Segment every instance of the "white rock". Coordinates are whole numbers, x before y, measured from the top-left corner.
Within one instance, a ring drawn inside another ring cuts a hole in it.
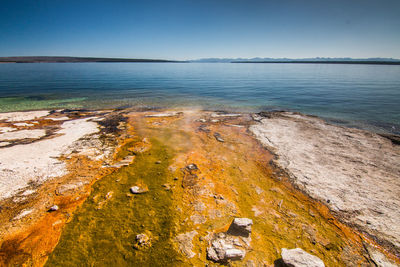
[[[64,116],[64,117],[49,118],[46,118],[53,121],[58,121],[69,120],[69,117]]]
[[[150,245],[150,237],[144,233],[142,233],[137,235],[136,236],[135,238],[136,242],[136,246],[135,246],[136,248],[145,247]]]
[[[138,186],[134,186],[130,188],[131,193],[136,194],[140,193],[140,188]]]
[[[251,219],[247,218],[235,218],[233,221],[231,226],[232,230],[240,232],[240,233],[249,234],[251,233],[251,227],[253,223],[253,222]]]
[[[212,117],[238,117],[242,115],[240,114],[232,114],[234,113],[230,114],[226,113],[228,114],[215,114],[215,113],[210,116]]]
[[[148,191],[146,188],[142,188],[138,186],[133,186],[130,188],[130,192],[133,194],[139,194],[144,193]]]
[[[15,123],[12,125],[19,127],[29,127],[34,126],[34,124],[21,122],[22,123]]]
[[[219,260],[218,254],[217,253],[213,247],[208,247],[207,250],[207,257],[210,261],[211,260],[215,262],[218,262]]]
[[[225,259],[236,260],[242,260],[245,256],[245,251],[238,249],[234,248],[232,249],[227,249],[225,252]]]
[[[322,260],[317,257],[306,252],[300,248],[290,249],[283,248],[282,251],[281,256],[284,263],[290,266],[297,267],[325,267],[325,266]]]
[[[56,211],[60,208],[56,205],[54,205],[50,207],[49,211]]]
[[[244,257],[246,253],[244,250],[241,250],[234,247],[232,243],[228,240],[222,238],[218,238],[214,240],[213,240],[210,247],[207,248],[207,258],[215,262],[226,262],[229,260],[242,260]]]
[[[159,113],[147,115],[144,117],[172,117],[177,115],[179,113],[177,112],[173,112],[169,113]]]

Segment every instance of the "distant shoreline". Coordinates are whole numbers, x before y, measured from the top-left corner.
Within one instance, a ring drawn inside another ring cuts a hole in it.
[[[295,63],[300,64],[356,64],[377,65],[400,65],[400,62],[382,61],[297,61],[293,60],[295,61],[233,61],[230,63],[260,63],[269,64],[267,63],[274,64],[278,64],[282,63],[291,64]]]
[[[294,60],[288,59],[278,60],[231,60],[227,59],[227,61],[221,60],[222,61],[216,60],[205,61],[197,60],[189,60],[183,61],[175,60],[153,59],[140,59],[118,58],[83,57],[66,57],[54,56],[56,57],[48,56],[35,56],[21,57],[17,56],[15,57],[0,57],[0,64],[15,63],[252,63],[275,64],[353,64],[376,65],[400,65],[400,61],[380,60],[339,60],[318,60],[320,59],[312,60]]]
[[[125,62],[152,63],[183,63],[184,61],[165,60],[159,59],[137,59],[115,58],[103,58],[81,57],[55,57],[40,56],[36,57],[0,57],[0,63],[88,63],[92,62],[97,63],[121,63]]]

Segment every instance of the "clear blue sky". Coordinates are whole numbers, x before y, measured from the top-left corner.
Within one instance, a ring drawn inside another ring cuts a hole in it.
[[[158,1],[108,0],[0,0],[0,56],[49,55],[115,57],[181,59],[190,59],[208,57],[287,57],[292,58],[315,57],[387,57],[400,58],[400,0],[222,0],[162,0]]]

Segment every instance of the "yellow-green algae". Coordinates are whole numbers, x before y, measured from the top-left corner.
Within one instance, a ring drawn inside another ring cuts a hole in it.
[[[171,192],[164,190],[162,186],[166,181],[169,173],[167,169],[173,151],[155,139],[151,139],[152,149],[137,155],[134,164],[122,168],[98,181],[93,187],[93,192],[86,202],[77,210],[72,221],[66,225],[59,243],[47,261],[46,266],[161,266],[174,265],[180,260],[171,243],[171,237],[174,233],[173,223],[174,211],[172,207]],[[152,247],[139,250],[134,249],[136,235],[147,231],[153,232]],[[145,183],[149,189],[147,193],[136,195],[130,194],[129,188],[139,182]],[[99,209],[99,200],[106,200],[107,192],[113,192],[111,198]]]
[[[134,266],[138,265],[151,266],[203,265],[209,263],[206,259],[207,235],[211,232],[225,231],[234,217],[248,217],[254,220],[251,247],[244,260],[230,264],[241,266],[249,259],[258,264],[272,265],[279,257],[282,248],[300,247],[324,260],[326,266],[340,266],[351,262],[351,266],[366,265],[358,235],[335,220],[322,205],[311,200],[293,188],[281,174],[273,173],[274,167],[269,166],[270,155],[251,137],[247,135],[244,129],[228,127],[221,125],[209,126],[212,133],[197,131],[198,123],[187,123],[198,119],[197,115],[168,119],[134,117],[131,121],[139,135],[150,137],[151,149],[137,154],[133,164],[103,178],[94,185],[92,194],[84,204],[74,215],[74,219],[65,228],[58,245],[47,262],[47,266]],[[174,238],[179,234],[186,233],[194,230],[198,233],[193,239],[193,251],[197,255],[189,259],[180,254]],[[182,181],[185,177],[184,166],[194,162],[199,168],[193,187],[185,187]],[[151,247],[140,250],[134,250],[135,236],[150,230],[153,239]],[[149,186],[149,192],[134,196],[129,193],[129,188],[139,182]],[[126,143],[116,158],[122,158],[132,153],[129,148],[142,140],[138,138]],[[202,224],[194,224],[191,220],[192,214],[200,214],[208,220]],[[199,212],[193,210],[194,204],[199,202],[206,204],[206,210]],[[225,138],[225,143],[217,142],[212,135],[216,130]],[[220,211],[221,216],[211,218],[210,211]],[[161,186],[169,182],[173,187],[169,192]],[[214,199],[214,195],[221,195],[226,200]],[[112,198],[106,199],[108,192],[112,192]],[[204,189],[210,193],[198,193]],[[171,171],[171,166],[177,167]]]

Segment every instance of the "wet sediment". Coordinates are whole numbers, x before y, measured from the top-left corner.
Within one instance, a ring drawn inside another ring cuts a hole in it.
[[[34,265],[61,266],[73,265],[120,266],[144,265],[175,266],[214,264],[207,257],[207,248],[219,233],[227,233],[233,218],[244,217],[254,220],[250,241],[237,237],[236,247],[247,253],[242,261],[231,261],[231,265],[253,264],[270,266],[280,258],[281,249],[300,247],[323,260],[326,266],[369,266],[373,263],[364,244],[377,245],[360,233],[338,221],[324,204],[310,198],[292,185],[287,173],[271,161],[275,156],[261,146],[246,128],[253,123],[253,118],[246,114],[217,114],[210,112],[184,112],[184,113],[170,112],[165,113],[143,112],[125,113],[102,125],[108,129],[117,129],[118,124],[114,122],[120,120],[127,124],[125,138],[121,139],[114,155],[114,163],[129,159],[123,164],[104,168],[92,164],[91,169],[103,169],[92,181],[97,181],[64,201],[58,201],[60,209],[45,215],[42,220],[35,223],[39,230],[20,237],[3,241],[0,252],[8,253],[8,264],[29,262]],[[131,186],[146,187],[146,192],[139,194],[130,193]],[[138,245],[137,236],[142,234],[148,238],[143,245]],[[32,251],[41,256],[39,261],[31,257]],[[39,247],[39,238],[46,246]],[[23,256],[17,257],[19,250]],[[55,227],[59,230],[51,232]]]

